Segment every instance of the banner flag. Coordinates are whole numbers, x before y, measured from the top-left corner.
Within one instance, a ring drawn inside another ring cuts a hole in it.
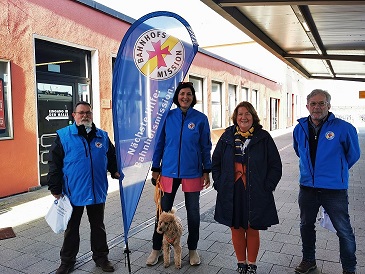
[[[112,105],[114,133],[119,172],[125,176],[119,180],[125,242],[128,243],[128,233],[147,177],[150,170],[155,143],[159,136],[166,116],[172,104],[174,92],[179,82],[183,80],[198,50],[198,45],[194,34],[189,24],[177,14],[164,11],[159,11],[145,15],[132,24],[122,40],[118,53],[113,73]]]

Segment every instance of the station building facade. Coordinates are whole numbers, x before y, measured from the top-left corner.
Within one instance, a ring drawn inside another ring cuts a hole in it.
[[[90,0],[22,0],[14,1],[6,0],[0,2],[0,35],[0,177],[0,198],[37,189],[46,184],[49,150],[56,135],[56,130],[73,122],[72,115],[73,107],[78,100],[85,100],[92,104],[95,124],[108,132],[113,140],[112,105],[112,71],[121,40],[130,26],[135,20],[123,14]],[[211,127],[213,144],[217,141],[224,129],[232,123],[230,117],[234,108],[240,101],[247,100],[255,106],[265,129],[272,131],[291,127],[296,119],[302,86],[300,76],[289,73],[288,82],[280,83],[200,48],[185,79],[194,83],[198,101],[195,108],[207,114]]]

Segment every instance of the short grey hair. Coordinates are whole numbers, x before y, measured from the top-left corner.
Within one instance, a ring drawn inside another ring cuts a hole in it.
[[[326,99],[326,101],[330,104],[331,99],[331,95],[325,90],[319,89],[314,89],[311,93],[307,95],[307,104],[311,98],[319,94],[325,95]]]

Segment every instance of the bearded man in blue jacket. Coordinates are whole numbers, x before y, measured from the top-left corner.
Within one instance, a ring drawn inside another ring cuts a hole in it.
[[[62,248],[60,252],[61,264],[56,273],[57,274],[65,274],[70,272],[75,264],[80,242],[79,227],[85,206],[86,208],[91,230],[91,245],[92,257],[98,267],[101,267],[104,272],[113,272],[114,268],[107,256],[109,252],[104,222],[104,211],[108,188],[107,171],[111,173],[112,178],[119,179],[120,175],[117,169],[115,149],[108,136],[107,132],[97,128],[93,122],[91,105],[87,102],[80,101],[76,105],[73,114],[75,122],[71,125],[57,131],[57,136],[52,146],[50,155],[48,181],[49,189],[54,197],[58,199],[63,195],[67,195],[72,205],[73,209],[72,215],[64,235],[64,240]]]
[[[314,89],[307,97],[307,106],[310,116],[299,119],[293,133],[293,144],[295,152],[299,158],[300,179],[300,188],[298,200],[300,211],[300,230],[302,241],[303,260],[295,269],[296,273],[307,273],[316,268],[315,251],[316,234],[315,224],[320,206],[327,212],[339,237],[340,251],[340,258],[344,274],[355,273],[356,269],[356,243],[348,211],[348,197],[349,169],[360,159],[360,150],[357,132],[356,128],[346,121],[335,117],[333,113],[329,112],[331,96],[328,92],[320,89]]]

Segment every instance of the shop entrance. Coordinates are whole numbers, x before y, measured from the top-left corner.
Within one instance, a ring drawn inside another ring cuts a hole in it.
[[[86,67],[90,66],[90,52],[60,45],[40,40],[36,40],[36,56],[37,84],[38,135],[39,167],[41,185],[46,185],[47,181],[49,154],[51,146],[56,137],[56,131],[61,128],[73,123],[73,119],[72,114],[75,103],[81,100],[86,101],[91,103],[90,88],[90,79],[87,75],[87,71],[91,71]]]

